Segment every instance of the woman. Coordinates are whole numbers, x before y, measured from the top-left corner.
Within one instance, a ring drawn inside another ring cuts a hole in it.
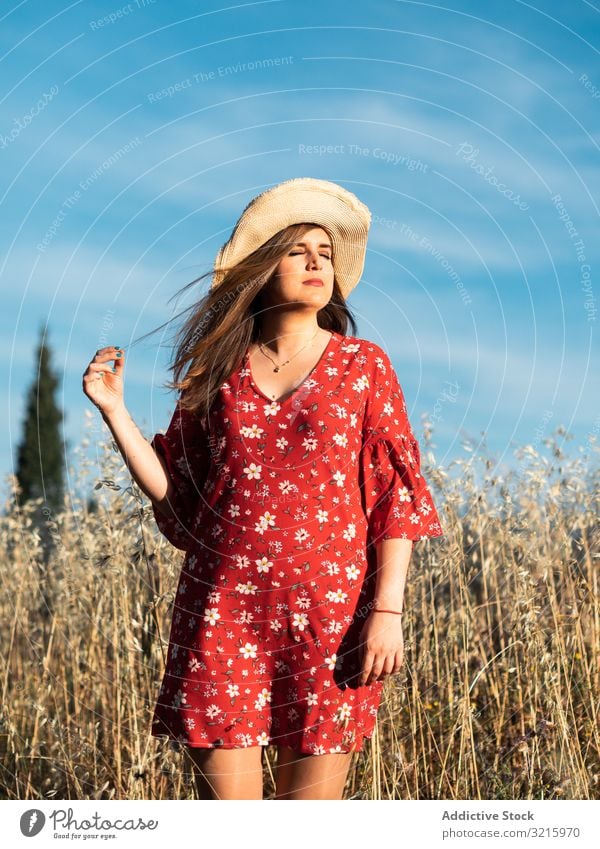
[[[276,799],[341,799],[352,755],[373,734],[384,678],[399,671],[403,660],[401,616],[405,581],[413,541],[443,534],[421,467],[419,448],[408,421],[403,393],[390,360],[378,344],[346,335],[348,322],[356,329],[345,300],[362,275],[371,212],[356,196],[334,183],[301,177],[273,187],[250,201],[216,259],[211,289],[184,325],[174,367],[174,387],[182,391],[167,431],[146,442],[125,410],[122,392],[123,351],[108,347],[98,352],[84,375],[84,391],[101,411],[136,481],[151,500],[159,530],[186,554],[177,589],[165,672],[153,717],[152,732],[190,747],[200,798],[262,799],[262,746],[277,745]]]

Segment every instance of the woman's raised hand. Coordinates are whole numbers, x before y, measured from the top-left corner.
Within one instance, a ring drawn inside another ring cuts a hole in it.
[[[120,406],[124,404],[122,374],[124,366],[124,351],[120,348],[112,346],[98,350],[83,375],[83,391],[96,407],[105,415],[111,414]],[[109,365],[114,359],[114,366]]]

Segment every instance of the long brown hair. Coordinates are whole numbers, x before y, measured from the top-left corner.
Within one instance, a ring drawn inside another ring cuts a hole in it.
[[[319,225],[311,223],[299,223],[287,227],[277,233],[245,259],[226,270],[221,283],[188,308],[190,314],[176,334],[175,351],[169,368],[173,373],[173,379],[165,384],[168,389],[181,391],[180,407],[184,409],[198,412],[202,417],[207,414],[221,386],[237,368],[250,345],[260,337],[261,294],[269,284],[279,263],[291,246],[295,245],[307,231]],[[352,335],[356,335],[357,325],[334,277],[332,299],[316,314],[319,327],[347,335],[348,324],[352,329]],[[212,269],[187,284],[181,292],[213,273]]]

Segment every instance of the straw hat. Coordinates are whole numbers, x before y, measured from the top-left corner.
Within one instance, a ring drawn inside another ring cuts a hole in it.
[[[292,224],[307,222],[322,226],[330,233],[333,246],[333,270],[345,299],[359,281],[364,267],[367,239],[371,216],[370,209],[352,193],[335,183],[329,181],[305,177],[299,177],[282,182],[258,195],[248,203],[237,222],[228,241],[223,245],[216,256],[211,287],[215,288],[222,282],[226,267],[235,265],[249,255],[279,231]]]

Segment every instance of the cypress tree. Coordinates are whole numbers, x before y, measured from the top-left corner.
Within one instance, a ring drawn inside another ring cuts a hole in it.
[[[64,486],[64,459],[66,447],[61,436],[62,412],[58,406],[55,397],[60,382],[52,369],[50,350],[46,343],[44,330],[42,326],[35,358],[37,371],[27,392],[22,438],[17,450],[17,466],[16,475],[20,488],[18,500],[20,505],[32,499],[43,498],[42,516],[47,519],[50,512],[54,513],[62,509]]]

